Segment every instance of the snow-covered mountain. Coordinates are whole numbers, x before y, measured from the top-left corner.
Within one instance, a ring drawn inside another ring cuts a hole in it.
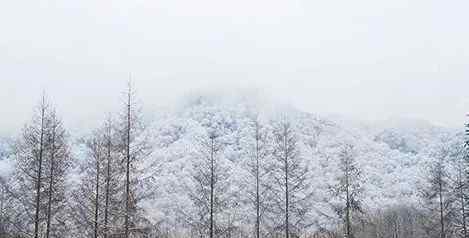
[[[338,153],[340,145],[345,142],[353,144],[357,151],[357,161],[363,173],[363,198],[367,210],[405,203],[416,203],[418,194],[416,190],[423,181],[432,148],[437,147],[449,136],[455,134],[456,130],[433,125],[425,121],[411,120],[390,120],[377,123],[360,122],[343,119],[339,120],[329,119],[316,114],[303,112],[287,106],[260,105],[243,98],[224,100],[209,96],[192,97],[176,109],[162,113],[149,129],[153,139],[153,152],[141,165],[147,168],[147,176],[153,179],[158,195],[148,200],[145,205],[149,215],[156,222],[164,219],[166,223],[177,223],[178,218],[173,213],[178,210],[190,210],[189,200],[184,185],[190,182],[191,165],[194,159],[191,152],[197,138],[208,128],[217,128],[224,143],[223,157],[229,161],[231,175],[234,182],[242,180],[244,162],[250,159],[246,140],[253,136],[254,130],[252,121],[253,115],[258,114],[267,125],[277,118],[287,118],[295,125],[300,144],[301,156],[310,163],[310,175],[313,185],[315,208],[310,217],[319,225],[324,225],[329,222],[326,218],[328,214],[332,216],[330,208],[330,187],[334,185],[339,174],[338,167]],[[166,224],[171,226],[176,224]]]
[[[418,194],[417,190],[425,180],[428,162],[432,159],[432,152],[451,138],[452,143],[458,143],[458,130],[436,126],[423,120],[395,119],[372,123],[335,117],[327,117],[302,111],[277,103],[262,100],[258,97],[214,94],[215,95],[192,95],[171,109],[158,112],[147,128],[146,135],[151,139],[152,153],[137,164],[144,172],[141,179],[147,182],[143,189],[154,191],[152,196],[146,197],[140,204],[147,218],[152,222],[168,229],[181,228],[182,214],[186,215],[193,210],[187,189],[191,182],[193,165],[197,158],[194,153],[198,138],[205,136],[208,130],[215,130],[224,147],[219,157],[223,161],[229,175],[230,189],[238,193],[243,193],[248,187],[242,185],[246,178],[246,162],[251,160],[252,141],[255,132],[253,119],[256,115],[268,129],[276,120],[289,120],[295,128],[301,157],[308,163],[314,207],[309,214],[310,221],[318,226],[331,226],[331,219],[334,215],[331,206],[334,201],[331,197],[331,187],[335,184],[340,173],[338,167],[339,159],[338,154],[344,142],[352,144],[356,151],[356,160],[362,172],[363,180],[363,203],[366,209],[371,210],[397,204],[417,204]],[[0,175],[4,175],[12,169],[12,162],[4,159],[9,147],[4,139],[0,141]],[[86,156],[85,147],[75,142],[72,149],[74,157]],[[239,222],[250,221],[242,218],[252,208],[242,205],[239,210],[231,212],[240,216]],[[73,169],[69,179],[74,183],[80,183],[79,170]]]

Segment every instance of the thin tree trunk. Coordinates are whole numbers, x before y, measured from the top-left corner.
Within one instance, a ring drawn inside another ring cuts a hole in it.
[[[36,206],[35,217],[34,234],[34,238],[38,238],[39,226],[39,221],[40,201],[40,197],[41,181],[42,171],[43,149],[44,126],[45,108],[45,96],[43,96],[41,108],[41,127],[39,155],[39,161],[37,174],[36,195],[36,202],[35,200]]]
[[[459,189],[461,204],[462,219],[463,231],[464,238],[468,238],[467,235],[466,219],[465,204],[465,200],[464,195],[465,197],[464,188],[464,183],[462,177],[462,168],[459,168]]]
[[[94,238],[97,238],[98,236],[98,224],[99,206],[99,178],[100,170],[99,159],[99,155],[97,155],[96,160],[96,175],[95,194],[95,209],[94,234]]]
[[[439,183],[439,193],[440,217],[440,224],[441,232],[440,236],[441,238],[445,238],[445,233],[444,216],[443,210],[444,208],[443,202],[442,185],[442,179],[440,174]]]
[[[214,236],[214,231],[213,222],[214,224],[213,215],[213,207],[214,203],[213,199],[214,195],[214,139],[212,135],[211,138],[211,158],[210,156],[211,162],[211,168],[210,187],[210,238],[213,238]]]
[[[104,224],[104,238],[108,238],[108,217],[109,201],[110,185],[110,181],[111,151],[111,123],[112,122],[108,121],[108,127],[107,131],[108,135],[107,146],[107,158],[106,179],[105,205]]]
[[[259,137],[259,125],[257,121],[256,122],[256,238],[259,238],[260,236],[260,203],[259,184]]]
[[[348,160],[346,163],[346,173],[345,177],[346,183],[346,232],[347,238],[352,238],[350,215],[350,203],[349,184],[349,169]]]
[[[289,238],[289,200],[288,173],[288,153],[287,134],[287,129],[285,125],[284,128],[284,136],[283,134],[284,140],[284,156],[285,176],[285,227],[285,238]]]
[[[52,137],[51,144],[52,148],[51,149],[50,174],[49,189],[48,200],[47,221],[46,234],[46,238],[49,238],[50,234],[51,218],[51,211],[53,191],[53,186],[54,170],[55,150],[55,135],[56,131],[55,125],[53,125],[52,132]]]
[[[127,127],[126,154],[126,200],[125,221],[125,238],[129,238],[129,216],[130,208],[129,204],[130,200],[130,141],[131,111],[131,90],[130,81],[129,84],[128,94],[127,115]]]
[[[5,232],[6,233],[5,229],[7,229],[3,226],[5,226],[4,219],[5,214],[4,209],[5,191],[5,190],[2,185],[0,188],[0,208],[0,237],[4,238],[2,237],[6,236]]]

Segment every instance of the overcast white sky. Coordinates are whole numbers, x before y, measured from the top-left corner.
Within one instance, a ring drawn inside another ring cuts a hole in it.
[[[103,112],[111,111],[131,71],[144,105],[162,106],[191,91],[202,88],[254,88],[307,111],[322,113],[336,113],[371,120],[392,117],[415,117],[450,126],[460,126],[469,107],[469,0],[394,0],[390,1],[364,0],[155,0],[91,0],[69,1],[16,0],[0,2],[0,133],[13,133],[30,117],[32,108],[38,101],[41,90],[45,88],[58,107],[65,121],[74,126],[82,125],[88,121],[101,119]]]

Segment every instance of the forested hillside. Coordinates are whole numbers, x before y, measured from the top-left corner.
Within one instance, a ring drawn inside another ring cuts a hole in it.
[[[45,96],[35,109],[31,120],[15,138],[0,141],[0,182],[1,188],[0,237],[259,237],[413,237],[466,237],[467,173],[468,154],[464,144],[464,127],[453,129],[436,126],[428,122],[406,119],[396,119],[378,122],[363,122],[305,112],[290,107],[243,96],[201,95],[188,97],[178,105],[151,115],[152,121],[145,120],[135,96],[130,86],[122,110],[113,115],[103,115],[102,127],[92,128],[80,135],[71,135],[54,109],[54,102],[49,102]]]

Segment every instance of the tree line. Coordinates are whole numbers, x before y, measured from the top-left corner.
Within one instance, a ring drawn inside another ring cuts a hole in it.
[[[339,145],[338,175],[334,186],[328,188],[332,200],[330,205],[333,212],[330,223],[327,227],[321,227],[309,218],[315,208],[314,200],[315,192],[311,175],[312,161],[302,157],[295,124],[286,117],[266,122],[257,114],[252,115],[249,122],[254,129],[245,135],[249,140],[244,145],[248,152],[241,183],[233,184],[230,174],[230,161],[223,157],[224,143],[221,130],[217,125],[209,124],[203,134],[198,136],[191,152],[196,159],[190,172],[190,183],[183,185],[193,208],[190,212],[183,209],[174,209],[181,219],[180,231],[171,231],[150,220],[142,201],[159,196],[158,189],[152,189],[152,175],[148,175],[140,162],[152,153],[152,144],[131,84],[128,84],[122,109],[114,115],[107,115],[102,125],[80,140],[80,145],[85,153],[79,161],[73,157],[71,138],[52,104],[44,94],[30,122],[25,125],[12,147],[11,157],[15,162],[14,173],[7,178],[0,177],[0,238],[27,237],[41,238],[58,237],[102,237],[107,238],[128,237],[192,237],[196,238],[273,237],[296,238],[302,237],[321,238],[406,238],[433,237],[437,238],[469,237],[467,229],[469,170],[469,141],[444,145],[432,152],[434,160],[428,165],[427,181],[419,187],[420,205],[402,205],[374,210],[367,209],[362,194],[364,190],[363,171],[356,159],[358,152],[352,142],[344,142]],[[247,226],[242,226],[235,216],[241,203],[248,207],[241,216]],[[466,133],[469,138],[469,123],[466,127]],[[77,185],[69,188],[74,181]]]

